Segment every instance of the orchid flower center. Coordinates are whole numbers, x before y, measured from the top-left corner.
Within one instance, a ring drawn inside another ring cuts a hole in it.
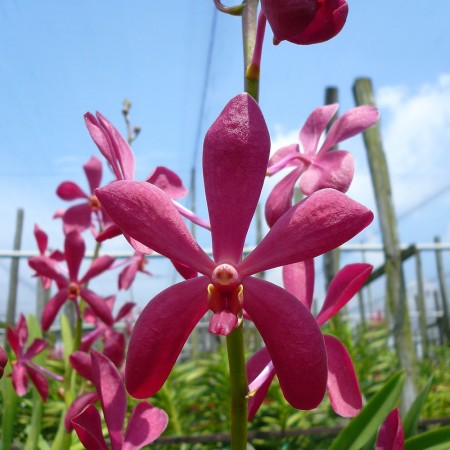
[[[91,195],[88,201],[89,206],[93,211],[97,211],[99,210],[101,206],[99,201],[97,197],[95,195]]]
[[[70,282],[69,286],[68,287],[68,296],[70,300],[76,300],[80,294],[80,290],[78,285],[74,282]]]

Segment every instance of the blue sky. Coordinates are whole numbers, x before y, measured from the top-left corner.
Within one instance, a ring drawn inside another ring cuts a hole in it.
[[[6,0],[0,3],[0,34],[2,45],[0,60],[0,85],[2,89],[0,156],[0,249],[10,249],[13,238],[16,208],[25,208],[24,250],[34,250],[33,225],[37,223],[51,234],[51,244],[57,246],[61,240],[60,225],[52,217],[55,210],[67,206],[53,194],[60,181],[73,180],[86,187],[81,165],[93,155],[99,155],[84,126],[83,115],[86,111],[100,111],[125,132],[121,109],[124,97],[132,101],[132,121],[141,125],[143,131],[133,146],[137,161],[137,178],[144,178],[157,165],[165,165],[178,172],[188,187],[192,163],[200,169],[200,151],[193,162],[202,90],[213,15],[217,14],[204,114],[200,121],[202,136],[229,99],[243,89],[240,19],[215,12],[212,1],[189,2],[182,0],[169,2],[129,1],[32,1]],[[322,103],[326,86],[338,86],[342,112],[354,106],[351,88],[356,77],[365,76],[372,78],[382,114],[382,128],[385,148],[391,172],[395,204],[398,214],[406,213],[426,198],[434,199],[400,222],[401,242],[431,242],[436,234],[450,241],[450,189],[435,199],[434,194],[449,183],[450,117],[450,35],[448,31],[449,1],[439,0],[434,2],[388,1],[366,2],[349,0],[349,19],[341,34],[331,41],[320,45],[300,47],[285,42],[274,47],[270,27],[266,31],[261,78],[261,106],[270,130],[274,147],[295,141],[299,129],[310,112]],[[341,146],[355,154],[356,176],[349,194],[371,208],[374,204],[362,140],[359,136]],[[358,241],[379,242],[380,237],[375,223]],[[7,283],[7,262],[0,259],[2,287]],[[199,178],[197,204],[203,204],[202,184]],[[124,248],[118,242],[112,248]]]

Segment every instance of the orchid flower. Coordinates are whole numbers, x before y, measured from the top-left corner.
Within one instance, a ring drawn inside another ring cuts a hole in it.
[[[93,261],[90,267],[83,277],[79,276],[80,267],[85,254],[85,243],[80,233],[73,231],[66,235],[65,240],[65,256],[68,267],[68,276],[60,272],[51,259],[45,256],[41,256],[30,258],[28,262],[30,267],[36,271],[40,276],[48,277],[56,282],[59,290],[50,300],[45,307],[42,316],[41,324],[44,331],[47,331],[52,323],[63,304],[68,300],[76,302],[79,297],[86,301],[98,317],[106,324],[112,324],[113,320],[110,310],[102,298],[86,287],[87,282],[110,268],[115,259],[106,255],[99,257]]]
[[[362,406],[362,399],[355,371],[349,353],[341,342],[335,337],[324,334],[328,365],[327,388],[333,410],[338,414],[344,417],[352,417],[358,414]],[[316,318],[317,324],[321,327],[342,308],[358,291],[362,287],[372,270],[372,266],[368,264],[349,264],[339,271],[331,282],[322,308]],[[263,401],[276,372],[269,353],[266,348],[261,348],[247,363],[247,369],[249,384],[250,395],[248,418],[252,419]],[[310,310],[313,298],[314,278],[314,264],[313,259],[283,267],[283,279],[285,288]]]
[[[203,275],[169,287],[150,301],[137,320],[130,340],[126,368],[126,382],[129,393],[138,398],[147,398],[159,390],[167,378],[190,333],[209,308],[213,312],[208,329],[212,334],[229,335],[238,325],[244,308],[251,317],[263,338],[277,370],[282,390],[287,400],[296,408],[311,409],[319,404],[325,392],[327,375],[325,346],[319,328],[309,310],[292,295],[278,286],[251,276],[261,271],[311,258],[335,248],[353,237],[373,220],[373,213],[336,190],[323,190],[294,206],[279,220],[255,249],[242,261],[242,253],[247,231],[255,211],[264,181],[270,149],[270,139],[265,121],[257,103],[247,94],[240,94],[231,100],[207,133],[204,144],[203,169],[206,196],[211,224],[213,260],[206,254],[195,240],[168,195],[148,182],[118,181],[96,191],[102,205],[122,231],[168,258],[190,267]]]
[[[261,9],[272,29],[274,34],[273,42],[276,45],[284,40],[297,44],[305,45],[318,43],[326,41],[337,35],[343,27],[346,21],[348,13],[348,6],[346,0],[261,0]]]
[[[49,389],[47,380],[45,376],[48,376],[58,381],[63,381],[63,378],[50,372],[32,360],[36,356],[40,353],[48,346],[44,339],[35,339],[27,349],[25,348],[28,338],[28,329],[25,317],[21,314],[15,328],[8,326],[7,333],[7,339],[16,356],[16,360],[12,362],[12,380],[13,386],[18,396],[24,396],[28,391],[28,378],[30,378],[44,402],[47,400]]]
[[[336,144],[350,138],[374,125],[379,120],[379,112],[375,107],[368,105],[352,108],[336,120],[330,128],[322,145],[319,146],[319,141],[327,126],[337,111],[339,104],[333,104],[316,108],[311,114],[300,131],[299,136],[300,144],[293,144],[278,150],[269,160],[268,175],[272,175],[287,167],[294,167],[274,188],[267,199],[265,213],[267,222],[271,227],[291,206],[294,193],[294,187],[300,177],[299,189],[306,195],[310,195],[320,189],[327,188],[333,188],[345,193],[350,186],[354,172],[354,163],[352,155],[346,151],[332,149]]]
[[[5,367],[8,361],[8,358],[4,350],[0,345],[0,380],[3,376]]]
[[[83,166],[89,184],[90,192],[86,193],[79,185],[71,181],[65,181],[58,186],[56,193],[62,200],[69,201],[80,199],[86,200],[84,202],[71,207],[63,212],[58,212],[54,217],[61,217],[63,222],[63,227],[65,234],[75,231],[82,232],[90,227],[96,235],[97,232],[92,224],[92,214],[96,217],[101,230],[109,223],[109,219],[101,209],[98,201],[94,193],[95,189],[100,186],[102,175],[102,165],[99,159],[93,156]]]
[[[400,416],[399,409],[395,408],[386,418],[379,430],[377,438],[375,450],[404,450],[404,432]]]
[[[109,435],[112,450],[137,450],[149,444],[159,437],[167,426],[168,416],[162,409],[154,407],[148,402],[140,402],[132,412],[124,434],[123,429],[127,408],[127,396],[121,376],[112,362],[105,356],[93,350],[91,354],[92,362],[92,377],[100,402]],[[100,413],[91,403],[78,415],[72,418],[72,424],[81,442],[87,450],[108,450],[108,446],[103,436]]]
[[[144,254],[139,252],[135,252],[135,254],[128,260],[125,268],[120,272],[118,280],[118,286],[119,290],[128,290],[133,282],[136,276],[137,272],[141,272],[150,276],[153,274],[151,272],[145,269],[145,266],[148,262]]]
[[[108,162],[113,172],[118,180],[133,180],[135,171],[135,159],[131,148],[128,143],[110,121],[97,111],[96,116],[90,113],[84,114],[86,126],[93,140],[101,153]],[[199,217],[177,202],[176,200],[185,196],[187,191],[178,175],[166,167],[159,166],[147,177],[146,182],[156,185],[171,197],[175,206],[181,214],[193,222],[202,227],[209,229],[209,223]],[[99,242],[115,237],[123,233],[116,225],[111,225],[96,237]],[[153,251],[129,236],[125,236],[136,251],[145,254],[149,254]]]

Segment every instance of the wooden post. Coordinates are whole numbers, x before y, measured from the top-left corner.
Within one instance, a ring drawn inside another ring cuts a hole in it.
[[[420,252],[416,250],[415,258],[416,266],[417,293],[416,298],[416,304],[419,315],[419,322],[421,339],[422,355],[422,359],[427,359],[429,355],[428,348],[427,320],[426,314],[425,297],[423,281],[422,265]]]
[[[40,322],[42,317],[43,309],[44,311],[45,306],[48,302],[50,300],[51,288],[47,289],[44,289],[40,278],[38,278],[37,281],[37,291],[36,312],[36,316],[38,321]]]
[[[18,282],[19,272],[19,264],[20,258],[17,256],[12,258],[11,262],[10,275],[9,291],[7,308],[6,321],[8,325],[14,325],[15,321],[17,301]],[[14,251],[19,251],[21,247],[21,241],[23,228],[24,210],[20,207],[17,211],[16,226],[13,248]]]
[[[445,341],[444,336],[443,321],[443,317],[439,317],[438,314],[441,310],[439,295],[438,291],[434,290],[433,293],[434,302],[436,315],[436,326],[438,330],[439,338],[439,345],[443,346]]]
[[[358,306],[360,318],[360,322],[363,329],[365,328],[366,324],[366,318],[364,302],[364,298],[361,290],[360,290],[357,295],[358,301]]]
[[[436,259],[437,271],[439,283],[439,289],[442,302],[442,310],[443,314],[442,321],[442,325],[444,333],[444,343],[450,343],[450,333],[449,310],[449,297],[445,277],[445,273],[443,265],[442,250],[436,249],[435,253]],[[437,235],[434,240],[435,244],[440,244],[441,242],[440,238]]]
[[[401,410],[406,413],[416,396],[415,382],[416,378],[416,357],[410,327],[406,291],[404,282],[400,246],[395,213],[391,195],[391,188],[387,163],[382,144],[380,126],[377,124],[364,132],[364,138],[375,196],[384,246],[384,252],[386,263],[386,309],[387,323],[391,326],[400,367],[405,370],[406,374],[405,386],[402,395]],[[371,79],[361,78],[356,80],[353,88],[356,105],[375,104]]]

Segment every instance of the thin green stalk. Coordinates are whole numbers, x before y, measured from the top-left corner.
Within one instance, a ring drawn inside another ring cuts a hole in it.
[[[244,90],[248,93],[258,102],[259,96],[259,66],[257,71],[250,71],[247,74],[247,69],[251,65],[255,48],[257,25],[257,16],[258,0],[247,0],[242,15],[242,28],[243,42],[244,64]]]
[[[243,324],[241,323],[231,334],[226,337],[230,377],[231,415],[231,450],[245,450],[247,447],[247,428],[248,406],[248,387],[245,362],[243,330]]]
[[[41,430],[42,417],[43,407],[43,403],[37,391],[35,389],[33,392],[33,410],[31,420],[30,430],[24,449],[27,450],[34,450],[38,448],[38,444]]]

